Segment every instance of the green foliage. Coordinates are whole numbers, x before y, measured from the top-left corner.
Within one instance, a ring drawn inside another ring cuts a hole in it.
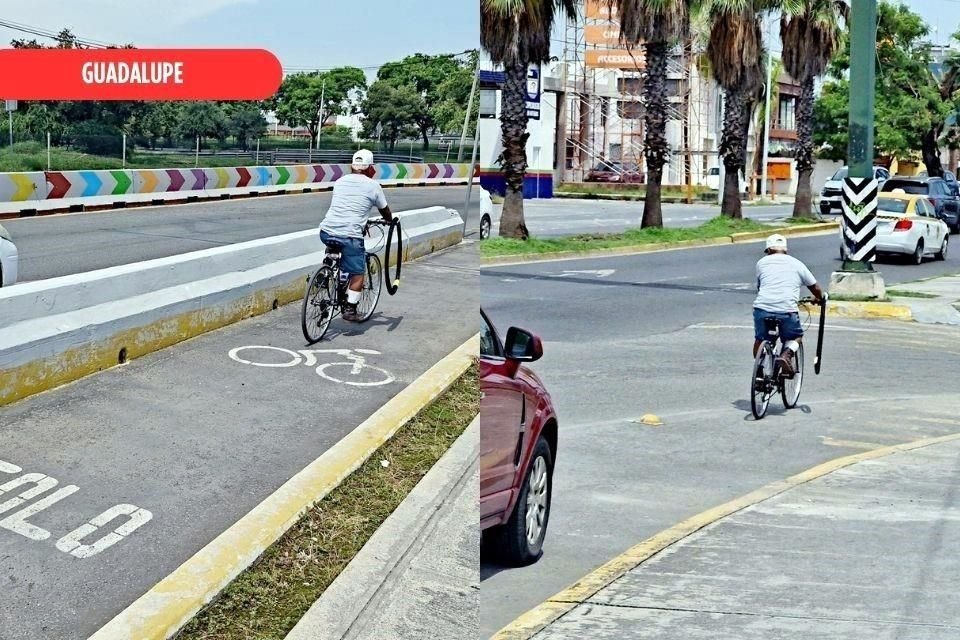
[[[324,72],[316,72],[292,74],[285,78],[277,94],[266,102],[269,109],[274,110],[279,120],[290,127],[306,126],[315,139],[320,124],[332,116],[354,113],[360,101],[362,93],[366,88],[366,78],[362,70],[354,67],[343,67]]]
[[[372,84],[363,103],[364,121],[363,135],[370,138],[379,138],[387,142],[391,153],[395,150],[396,143],[400,138],[413,136],[417,134],[416,124],[423,116],[426,106],[424,99],[411,84],[396,86],[393,82],[386,80],[378,80]]]

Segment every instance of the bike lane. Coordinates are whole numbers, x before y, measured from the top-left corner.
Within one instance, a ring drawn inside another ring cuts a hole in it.
[[[475,334],[478,299],[476,246],[464,245],[406,266],[400,292],[393,298],[384,293],[373,319],[361,326],[335,320],[323,342],[308,347],[300,332],[299,305],[295,304],[206,335],[67,386],[0,409],[0,566],[4,597],[0,612],[0,640],[31,638],[86,638],[320,455],[430,367]]]

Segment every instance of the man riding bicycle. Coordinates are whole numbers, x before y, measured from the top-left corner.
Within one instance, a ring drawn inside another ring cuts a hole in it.
[[[789,377],[794,375],[793,356],[797,352],[804,333],[800,322],[798,305],[801,286],[807,286],[818,304],[822,303],[823,293],[812,273],[801,261],[787,254],[787,240],[783,235],[773,234],[766,240],[765,256],[758,261],[756,267],[758,295],[754,303],[755,344],[752,352],[755,358],[765,337],[765,319],[772,318],[779,322],[781,340],[783,347],[778,361],[784,374]]]
[[[370,150],[360,149],[352,157],[351,173],[340,178],[334,184],[331,204],[319,228],[321,241],[331,250],[339,249],[341,253],[341,271],[349,276],[346,304],[342,316],[345,320],[354,322],[358,320],[357,307],[362,294],[364,275],[366,271],[364,233],[370,209],[375,206],[386,221],[391,222],[393,217],[381,185],[372,179],[375,173],[373,155]]]

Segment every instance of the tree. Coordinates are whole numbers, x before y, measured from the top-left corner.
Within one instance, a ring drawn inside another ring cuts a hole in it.
[[[248,140],[261,137],[267,131],[267,124],[259,102],[225,102],[223,107],[227,121],[227,129],[230,135],[234,136],[238,144],[243,150],[247,150]]]
[[[878,5],[876,96],[875,117],[875,146],[878,154],[906,159],[919,150],[931,175],[943,175],[940,160],[940,138],[947,120],[956,109],[957,77],[955,59],[948,59],[945,72],[939,79],[932,73],[929,45],[926,41],[929,29],[920,16],[902,4],[896,5],[881,1]],[[829,69],[830,81],[826,83],[814,105],[813,143],[825,146],[820,156],[844,161],[847,151],[850,83],[847,77],[850,59],[849,38],[845,38]]]
[[[760,20],[763,12],[773,8],[773,3],[762,0],[714,0],[707,7],[710,19],[710,31],[707,52],[714,78],[724,91],[724,118],[719,151],[723,160],[725,172],[723,191],[722,214],[737,219],[742,218],[742,206],[739,190],[739,175],[745,169],[747,136],[750,118],[765,80],[763,57],[762,34]]]
[[[170,102],[149,103],[149,107],[142,116],[135,124],[134,129],[135,134],[145,137],[153,149],[159,139],[164,138],[168,145],[172,146],[173,139],[177,131],[180,120],[181,105]]]
[[[215,102],[205,101],[184,103],[180,115],[181,119],[177,129],[179,135],[193,141],[199,136],[202,148],[205,137],[217,137],[221,135],[226,126],[226,117],[220,105]]]
[[[550,41],[556,16],[561,12],[575,17],[577,9],[575,0],[480,0],[481,26],[480,33],[481,47],[487,52],[494,63],[503,66],[505,79],[501,94],[501,128],[503,151],[499,160],[506,183],[506,187],[499,232],[502,237],[526,239],[530,236],[523,217],[523,179],[527,167],[526,148],[527,138],[526,85],[529,63],[546,63],[550,57]]]
[[[670,150],[666,137],[666,128],[668,117],[667,90],[667,68],[672,48],[678,39],[686,37],[690,29],[690,0],[619,0],[620,39],[630,46],[644,45],[647,74],[643,86],[643,100],[646,106],[644,115],[645,125],[644,154],[647,167],[647,183],[641,227],[662,227],[661,185],[664,165],[669,162]]]
[[[291,127],[306,126],[314,139],[322,123],[332,116],[345,114],[352,111],[360,101],[362,92],[366,89],[366,78],[362,70],[354,67],[343,67],[324,72],[316,72],[292,74],[286,77],[276,95],[268,101],[267,106],[275,112],[278,119]]]
[[[422,98],[412,85],[395,86],[392,81],[377,80],[370,87],[362,107],[364,115],[364,136],[369,137],[378,137],[387,142],[391,153],[395,151],[397,141],[402,137],[417,135],[416,123],[424,107]]]
[[[773,86],[768,89],[772,91],[770,98],[772,106],[772,110],[777,108],[780,93],[778,79],[782,75],[783,69],[783,65],[781,59],[773,59],[773,67],[770,74]],[[758,175],[762,175],[763,169],[763,157],[765,149],[765,141],[763,136],[759,136],[758,142],[753,164],[753,172]],[[758,110],[756,131],[764,132],[769,125],[766,121],[766,115],[765,110]],[[768,88],[764,87],[763,93],[760,98],[761,101],[765,101]]]
[[[815,80],[823,74],[839,48],[841,41],[841,24],[847,20],[849,15],[849,5],[843,0],[795,0],[784,2],[780,28],[784,68],[800,85],[800,93],[796,113],[798,136],[796,155],[798,182],[793,217],[811,217],[813,212],[811,181],[814,167],[813,147],[814,91]]]
[[[399,61],[385,64],[378,72],[378,80],[390,82],[397,86],[413,86],[423,99],[424,108],[420,113],[416,123],[422,139],[424,151],[429,149],[429,134],[435,130],[438,124],[438,109],[441,116],[449,115],[449,106],[439,109],[444,102],[462,97],[464,106],[472,84],[472,66],[468,68],[452,55],[428,55],[419,53]]]

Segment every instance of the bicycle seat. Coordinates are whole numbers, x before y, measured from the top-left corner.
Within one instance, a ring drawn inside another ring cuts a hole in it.
[[[326,243],[326,251],[327,255],[340,255],[343,250],[343,244],[339,242],[335,241],[330,241]]]

